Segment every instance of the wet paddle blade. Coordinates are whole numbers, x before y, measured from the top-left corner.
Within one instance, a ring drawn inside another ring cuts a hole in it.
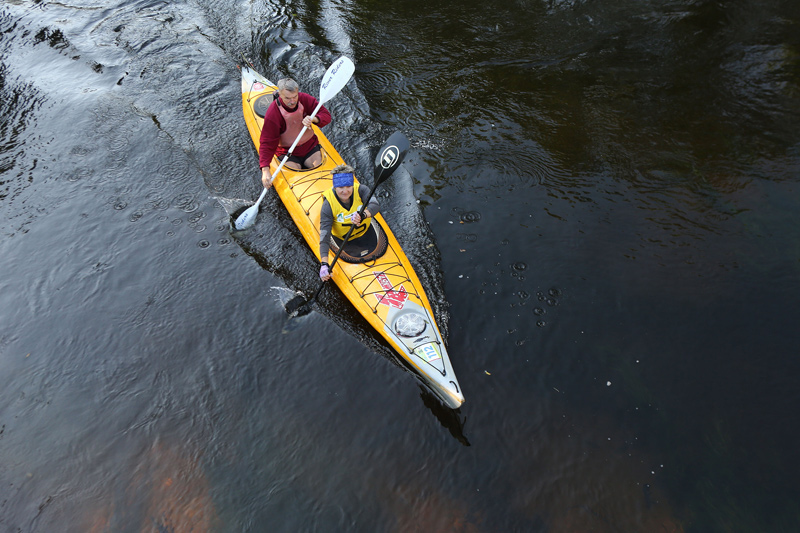
[[[259,205],[255,204],[249,208],[239,215],[234,224],[234,228],[239,231],[252,227],[256,220],[258,212]]]
[[[304,316],[310,313],[312,307],[311,302],[309,302],[302,296],[296,296],[286,303],[285,308],[286,312],[292,317],[299,317]]]

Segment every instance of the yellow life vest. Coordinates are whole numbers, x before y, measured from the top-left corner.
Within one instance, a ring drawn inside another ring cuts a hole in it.
[[[354,184],[353,191],[352,204],[349,210],[344,207],[335,192],[333,188],[325,190],[323,194],[330,204],[333,216],[333,221],[331,229],[332,236],[342,240],[352,225],[350,221],[353,214],[359,210],[362,204],[362,201],[358,192],[358,185]],[[350,238],[354,239],[364,234],[370,226],[371,222],[371,218],[365,218],[361,223],[352,233]]]

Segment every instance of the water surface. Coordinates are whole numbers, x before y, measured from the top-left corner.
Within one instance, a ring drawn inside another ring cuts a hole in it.
[[[793,2],[461,2],[177,2],[14,2],[0,7],[0,310],[0,530],[17,531],[796,531],[800,524],[796,490],[800,368],[796,322],[800,249],[798,176],[800,168],[800,12]],[[368,170],[377,147],[398,128],[413,141],[404,166],[379,193],[385,214],[428,289],[467,401],[457,413],[442,408],[397,361],[336,290],[326,291],[313,314],[289,321],[281,305],[292,291],[316,288],[316,262],[274,194],[267,195],[256,228],[243,236],[229,233],[230,214],[253,201],[259,193],[257,158],[242,119],[237,65],[245,55],[271,80],[290,75],[313,95],[327,66],[344,53],[357,64],[353,80],[328,106],[335,120],[325,131],[347,161]]]

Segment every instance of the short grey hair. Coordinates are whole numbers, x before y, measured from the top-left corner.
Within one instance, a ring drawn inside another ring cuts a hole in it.
[[[331,170],[331,174],[344,173],[354,173],[354,168],[351,166],[346,164],[342,164],[335,167]]]
[[[284,78],[279,80],[277,84],[279,91],[286,90],[290,92],[295,92],[299,91],[299,86],[296,81],[290,78]]]

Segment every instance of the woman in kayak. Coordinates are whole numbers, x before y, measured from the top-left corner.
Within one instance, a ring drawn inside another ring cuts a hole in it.
[[[372,257],[379,244],[380,235],[370,219],[379,212],[379,205],[374,196],[363,211],[363,219],[358,212],[363,204],[362,199],[369,194],[368,188],[363,185],[354,188],[354,169],[348,165],[339,165],[332,170],[333,180],[333,188],[326,190],[323,194],[323,202],[320,214],[320,256],[321,260],[320,277],[325,282],[331,277],[328,259],[331,239],[337,247],[341,246],[344,238],[351,226],[355,226],[339,258],[348,262],[362,262],[366,256]],[[374,255],[381,256],[382,252]]]

